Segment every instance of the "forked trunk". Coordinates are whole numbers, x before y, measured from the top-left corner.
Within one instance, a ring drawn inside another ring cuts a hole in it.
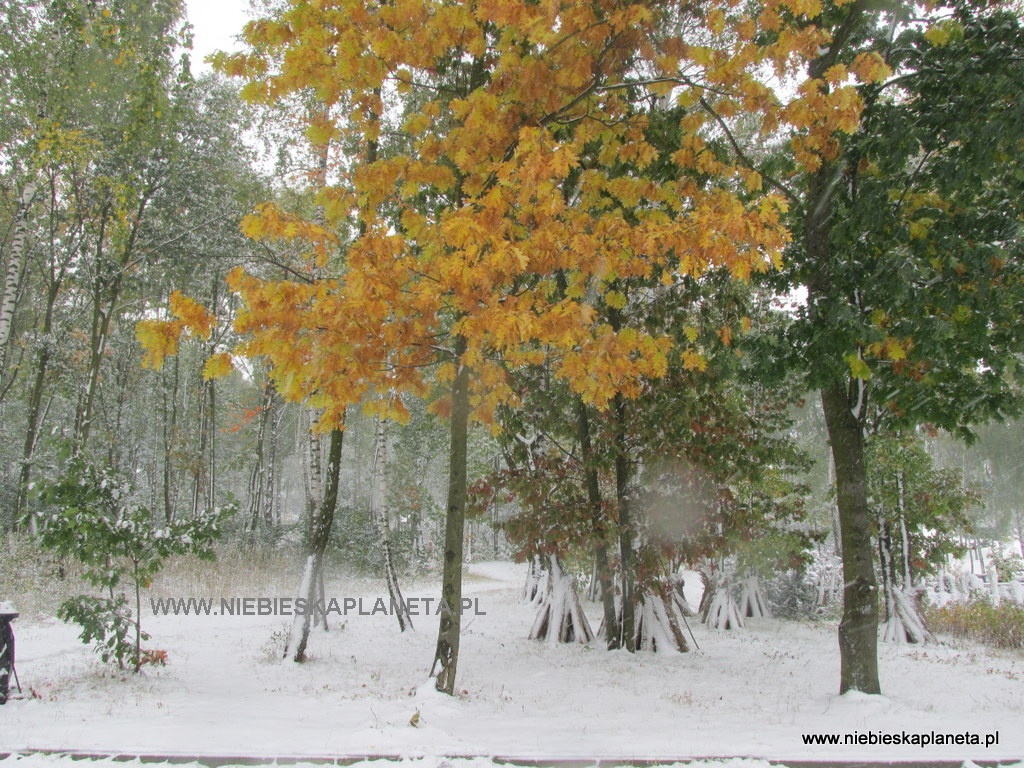
[[[330,434],[326,480],[323,499],[311,523],[309,538],[309,547],[298,597],[305,600],[306,611],[297,611],[293,621],[291,633],[284,655],[298,662],[306,660],[306,652],[311,624],[315,618],[319,618],[322,602],[317,601],[322,596],[323,562],[333,523],[338,496],[341,458],[344,432],[340,429],[335,429]]]
[[[47,302],[41,329],[42,343],[36,360],[34,377],[28,400],[28,410],[14,519],[16,527],[20,526],[22,518],[28,510],[28,496],[31,483],[32,468],[38,439],[47,409],[43,403],[46,386],[48,379],[53,319],[62,281],[56,279],[51,282],[47,291]],[[36,520],[34,515],[28,520],[28,527],[32,534],[36,533]]]
[[[386,504],[386,492],[385,477],[387,446],[386,441],[386,420],[376,417],[375,446],[372,469],[372,476],[370,500],[371,513],[374,520],[383,557],[385,578],[391,603],[401,631],[413,630],[414,626],[400,589],[397,572],[395,568],[392,553],[389,517]]]

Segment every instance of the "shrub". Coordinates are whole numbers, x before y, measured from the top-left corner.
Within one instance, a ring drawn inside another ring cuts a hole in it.
[[[83,595],[64,602],[58,612],[60,618],[73,621],[82,627],[81,639],[85,643],[93,643],[104,661],[115,661],[121,668],[130,663],[136,672],[154,656],[141,648],[141,642],[149,637],[141,630],[141,590],[149,585],[168,557],[175,554],[192,554],[212,559],[212,544],[218,536],[223,517],[220,511],[186,520],[159,523],[149,511],[135,500],[127,480],[106,467],[95,467],[80,459],[74,459],[64,477],[43,491],[47,512],[40,517],[39,541],[42,545],[62,556],[75,558],[82,564],[84,580],[107,593],[102,597]],[[120,589],[126,583],[131,591],[132,600]]]
[[[940,608],[931,607],[926,609],[925,618],[932,631],[950,635],[954,637],[971,639],[997,648],[1008,649],[1024,649],[1024,607],[1006,601],[997,607],[984,597],[976,597],[966,602],[949,604]]]

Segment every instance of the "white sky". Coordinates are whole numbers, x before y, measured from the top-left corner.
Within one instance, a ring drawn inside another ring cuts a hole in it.
[[[248,18],[247,12],[249,7],[249,0],[186,0],[186,8],[189,20],[193,26],[192,71],[196,75],[209,70],[209,66],[203,61],[206,56],[217,50],[235,51],[241,47],[235,40]]]

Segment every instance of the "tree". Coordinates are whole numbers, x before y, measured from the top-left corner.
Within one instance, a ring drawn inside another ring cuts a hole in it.
[[[371,470],[370,513],[377,531],[383,562],[383,569],[391,603],[401,630],[413,629],[413,623],[399,586],[398,577],[393,555],[386,477],[389,447],[387,437],[387,422],[378,416],[375,420],[373,459]]]
[[[651,3],[574,2],[563,6],[408,2],[381,5],[354,0],[336,8],[295,0],[277,16],[250,23],[247,35],[255,50],[219,61],[225,71],[248,78],[247,96],[268,102],[308,88],[328,106],[345,101],[348,114],[308,119],[307,137],[320,142],[335,136],[361,147],[380,141],[380,159],[366,163],[366,154],[336,168],[339,181],[319,191],[330,232],[266,207],[249,225],[251,233],[307,239],[313,257],[323,259],[328,242],[349,238],[343,274],[312,287],[232,278],[248,306],[240,326],[255,336],[246,349],[272,359],[275,381],[284,396],[321,405],[332,419],[369,389],[424,391],[426,366],[440,362],[436,378],[449,389],[441,405],[451,422],[449,497],[442,597],[452,606],[460,602],[467,426],[471,416],[489,422],[496,405],[513,397],[503,370],[555,356],[556,372],[591,407],[615,410],[666,369],[668,340],[594,312],[597,301],[613,309],[622,301],[618,281],[641,275],[700,274],[716,264],[743,276],[770,265],[784,241],[776,195],[740,196],[743,185],[757,191],[762,178],[731,163],[704,138],[718,128],[697,110],[681,110],[673,162],[681,173],[664,181],[633,177],[618,159],[643,167],[659,156],[648,135],[649,114],[635,106],[681,89],[681,104],[717,103],[721,114],[772,112],[772,90],[757,79],[769,58],[784,67],[793,50],[819,40],[815,33],[797,30],[764,46],[757,44],[758,18],[703,6],[679,12]],[[442,620],[434,666],[439,689],[453,693],[458,651],[459,618],[456,612]]]
[[[972,482],[985,486],[984,509],[995,515],[1001,530],[1016,536],[1020,554],[1024,558],[1024,505],[1021,500],[1020,490],[1024,485],[1024,465],[1019,454],[1021,421],[992,425],[980,430],[978,443],[969,451],[961,450],[961,461],[965,464],[972,458],[972,464],[980,465],[981,471],[971,476]]]
[[[91,584],[108,592],[106,597],[82,596],[65,601],[57,612],[60,618],[74,621],[82,626],[81,640],[86,643],[95,640],[103,661],[116,661],[121,668],[129,661],[137,674],[144,663],[163,663],[164,654],[142,650],[141,642],[150,638],[141,628],[141,591],[149,585],[169,555],[176,554],[194,554],[212,560],[212,544],[219,535],[224,516],[212,513],[184,521],[158,525],[151,512],[138,503],[126,479],[104,468],[98,468],[75,458],[64,477],[43,490],[52,510],[40,523],[40,543],[63,556],[74,557],[85,566],[84,579]],[[129,583],[133,598],[132,609],[124,592],[114,593],[125,580]]]
[[[966,485],[959,470],[937,469],[924,449],[922,440],[914,434],[896,433],[872,436],[868,442],[869,490],[877,520],[880,573],[882,577],[886,621],[882,635],[886,641],[920,643],[933,641],[920,609],[920,578],[946,563],[950,555],[963,555],[957,536],[969,528],[968,510],[981,502],[980,494]]]
[[[1021,125],[1013,83],[1018,78],[1020,34],[1018,21],[1007,11],[952,2],[917,20],[908,5],[855,2],[816,7],[806,16],[820,25],[820,44],[806,49],[805,74],[781,116],[790,129],[790,161],[748,159],[776,189],[785,189],[793,205],[794,244],[788,251],[783,287],[804,286],[808,301],[784,339],[790,365],[805,372],[807,384],[820,392],[834,462],[844,573],[844,612],[839,631],[841,663],[840,689],[878,693],[877,654],[878,613],[865,450],[866,419],[872,406],[893,427],[928,423],[964,434],[974,422],[1014,412],[1019,280],[1013,255],[1019,247],[1020,170],[1011,160]],[[780,8],[780,19],[799,13],[798,8]]]
[[[53,444],[69,437],[96,462],[122,468],[132,463],[151,471],[149,432],[155,421],[130,407],[151,382],[132,359],[131,325],[146,314],[146,302],[167,298],[167,283],[217,272],[212,258],[230,251],[237,260],[246,240],[230,231],[228,217],[246,208],[245,195],[256,187],[247,152],[236,139],[245,117],[230,89],[210,79],[195,83],[182,68],[178,46],[184,42],[181,3],[162,2],[133,6],[108,2],[3,3],[5,32],[0,38],[1,55],[20,66],[3,73],[2,87],[8,109],[3,129],[4,181],[19,187],[34,182],[35,196],[19,215],[26,246],[1,389],[10,397],[6,421],[4,466],[11,466],[13,519],[22,520],[31,506],[29,490],[38,466],[59,465]],[[180,447],[182,433],[193,424],[172,394],[190,392],[199,372],[184,365],[169,372],[153,391],[166,393],[166,403],[155,401],[164,431],[156,444],[163,446],[162,487],[165,517],[175,515],[181,473],[190,472],[192,511],[215,504],[201,460],[194,466]],[[212,456],[211,420],[206,418],[204,455]],[[212,394],[199,401],[181,400],[212,413]]]
[[[588,643],[594,639],[594,633],[581,607],[573,576],[562,564],[570,558],[575,559],[587,549],[583,544],[594,540],[592,513],[587,496],[585,476],[587,471],[574,451],[568,449],[561,432],[566,431],[566,416],[558,410],[568,397],[564,386],[552,387],[549,370],[518,372],[517,380],[524,402],[516,409],[503,409],[500,445],[503,466],[478,481],[470,490],[471,513],[478,515],[498,501],[515,503],[517,510],[501,527],[516,548],[516,559],[531,561],[531,569],[546,568],[542,584],[538,572],[531,570],[538,583],[525,596],[539,608],[528,637],[553,643]]]

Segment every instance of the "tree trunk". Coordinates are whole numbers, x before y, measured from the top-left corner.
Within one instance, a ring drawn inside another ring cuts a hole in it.
[[[386,501],[386,490],[385,475],[387,450],[386,439],[386,421],[378,416],[375,420],[375,444],[372,469],[372,478],[370,498],[371,517],[374,519],[384,562],[384,573],[392,608],[396,616],[401,631],[415,629],[400,589],[397,572],[393,563],[389,518]]]
[[[306,475],[305,482],[306,501],[309,517],[314,517],[323,497],[323,490],[321,437],[317,427],[319,419],[318,414],[315,409],[305,409],[304,414],[308,422],[307,434],[304,438],[303,454],[305,459],[304,468]]]
[[[267,465],[267,442],[270,431],[268,427],[271,419],[275,398],[275,394],[272,384],[268,381],[265,386],[258,423],[254,463],[250,474],[249,487],[248,536],[250,545],[255,545],[257,534],[262,522],[266,534],[271,528],[267,521],[269,515],[267,511],[273,491],[272,487],[273,481],[272,471]]]
[[[191,508],[193,517],[197,516],[203,508],[213,508],[212,488],[209,475],[209,458],[210,434],[212,422],[212,406],[209,400],[209,395],[212,390],[213,381],[203,381],[199,386],[199,393],[196,412],[196,420],[198,444],[196,450],[196,461],[192,471]]]
[[[114,225],[113,203],[109,200],[105,203],[96,243],[94,267],[96,271],[93,282],[93,311],[90,335],[89,363],[87,384],[76,414],[74,450],[78,453],[83,453],[91,433],[96,398],[100,380],[100,374],[114,317],[117,313],[126,274],[133,255],[146,210],[155,188],[149,188],[141,191],[132,219],[132,223],[119,253],[113,259],[107,256],[107,228]]]
[[[689,646],[681,627],[686,626],[686,608],[684,599],[670,583],[658,582],[645,592],[639,606],[640,610],[636,627],[635,647],[639,650],[654,652],[689,652]]]
[[[822,390],[821,397],[835,465],[837,500],[840,518],[844,577],[844,610],[838,633],[841,658],[840,694],[852,690],[872,694],[880,693],[878,674],[877,649],[879,617],[871,538],[871,518],[867,497],[867,479],[861,416],[863,411],[864,381],[856,380],[851,383],[859,398],[853,406],[844,387],[836,381]]]
[[[463,542],[467,492],[468,424],[470,411],[469,392],[469,369],[464,360],[466,341],[460,336],[456,341],[455,360],[458,370],[452,386],[452,401],[450,435],[448,496],[446,518],[442,597],[450,610],[442,611],[434,660],[430,673],[435,679],[436,690],[454,695],[460,637],[461,617]]]
[[[198,436],[197,458],[193,472],[192,501],[192,516],[197,516],[203,508],[212,509],[215,505],[216,472],[215,449],[215,380],[204,381],[200,374],[198,383],[199,393],[196,412]],[[218,287],[220,280],[220,273],[215,273],[213,279],[210,305],[215,311],[218,305]],[[212,337],[206,349],[206,358],[212,356],[216,350],[216,340]]]
[[[589,418],[587,406],[578,395],[575,401],[577,420],[577,427],[589,506],[591,511],[591,525],[596,575],[600,585],[600,593],[603,609],[606,647],[610,650],[620,647],[620,632],[614,597],[614,584],[608,554],[606,522],[602,502],[597,468],[594,462]]]
[[[543,602],[546,586],[547,573],[542,564],[540,555],[531,556],[529,568],[523,590],[523,601],[529,604],[539,604]]]
[[[171,395],[168,399],[166,382],[162,382],[161,392],[163,417],[162,421],[164,450],[163,463],[163,497],[165,522],[170,523],[175,519],[176,495],[174,488],[173,458],[175,435],[177,428],[177,404],[180,374],[180,356],[175,355],[173,361],[173,369]],[[166,379],[166,373],[161,378]]]
[[[267,461],[267,471],[264,510],[264,523],[267,530],[273,530],[278,528],[280,524],[279,493],[279,468],[278,445],[280,433],[280,426],[283,412],[280,399],[275,396],[271,400],[269,422],[270,429],[269,436],[269,451]]]
[[[914,584],[914,577],[912,569],[909,534],[906,523],[906,511],[907,507],[905,474],[901,468],[897,476],[899,507],[899,516],[898,521],[900,526],[903,566],[903,589],[910,589]]]
[[[74,430],[74,448],[77,454],[83,452],[90,436],[93,414],[93,408],[112,315],[120,292],[120,277],[115,273],[111,286],[107,286],[104,264],[104,250],[109,203],[108,209],[103,212],[97,241],[94,266],[96,273],[93,281],[92,314],[89,347],[89,362],[86,385],[79,399]],[[104,304],[109,299],[105,313]]]
[[[548,557],[550,577],[547,582],[547,589],[529,636],[530,640],[545,640],[551,644],[564,643],[577,643],[584,644],[593,640],[594,634],[580,605],[580,601],[571,576],[564,572],[557,554],[553,554]]]
[[[216,492],[218,479],[217,472],[217,433],[216,410],[216,383],[212,380],[207,382],[208,416],[207,420],[209,440],[209,473],[207,499],[211,508],[216,505],[217,496]]]
[[[293,621],[290,638],[284,653],[286,659],[290,654],[295,662],[305,661],[311,623],[314,618],[319,616],[317,605],[318,596],[322,596],[323,562],[334,520],[338,496],[342,450],[344,433],[342,429],[335,429],[330,434],[326,480],[323,498],[316,515],[312,519],[306,563],[298,597],[305,600],[306,610],[302,612],[297,611]]]
[[[1021,557],[1024,558],[1024,516],[1019,509],[1015,513],[1015,520],[1019,546],[1021,553]]]
[[[627,453],[625,415],[625,401],[621,393],[616,393],[613,402],[615,453],[615,466],[616,498],[619,515],[619,532],[622,596],[621,625],[620,630],[622,646],[631,653],[636,650],[634,581],[633,524],[628,496],[629,464]]]
[[[0,376],[4,372],[9,344],[12,333],[14,316],[25,257],[25,247],[28,231],[27,223],[29,207],[35,195],[36,186],[29,182],[23,189],[20,197],[14,224],[14,228],[2,297],[0,297]]]
[[[48,375],[48,368],[53,320],[56,305],[60,292],[62,280],[53,280],[48,288],[43,323],[41,330],[41,345],[35,367],[35,375],[28,401],[28,413],[24,440],[14,521],[16,526],[27,509],[28,493],[31,481],[31,473],[35,450],[43,420],[43,401]],[[35,534],[35,518],[29,522],[29,529]]]

